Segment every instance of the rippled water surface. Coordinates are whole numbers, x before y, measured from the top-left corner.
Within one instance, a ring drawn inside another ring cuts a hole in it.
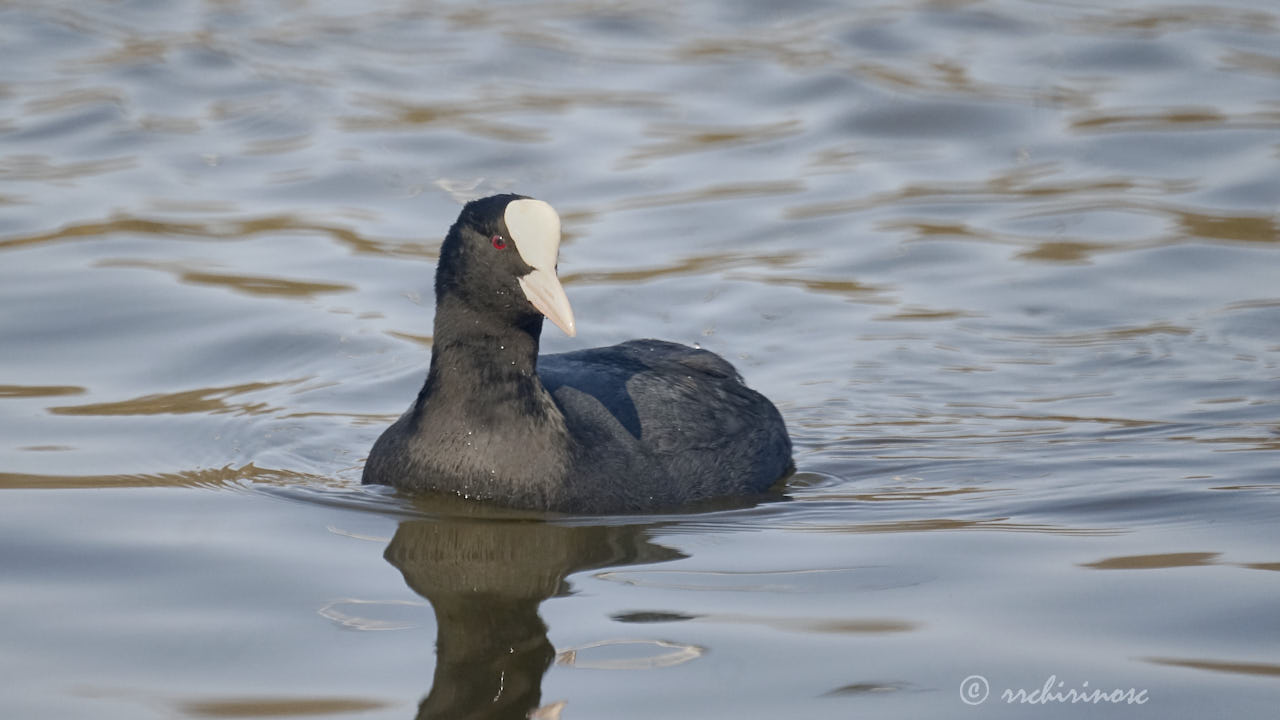
[[[4,718],[463,717],[638,718],[1269,717],[1280,697],[1280,11],[1273,2],[704,2],[360,3],[353,2],[0,2],[0,706]],[[580,325],[574,340],[548,328],[543,347],[552,352],[652,335],[720,351],[781,408],[795,439],[798,470],[783,501],[662,516],[531,518],[432,504],[358,486],[365,451],[417,391],[429,355],[435,251],[463,200],[508,189],[550,200],[565,217],[561,270]],[[1124,693],[1082,706],[1059,699],[1099,689]]]

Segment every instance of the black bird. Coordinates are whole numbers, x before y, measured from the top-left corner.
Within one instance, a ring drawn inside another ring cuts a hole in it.
[[[447,493],[515,508],[582,513],[610,513],[662,509],[714,498],[761,494],[793,471],[790,441],[781,415],[768,399],[745,386],[732,364],[712,352],[658,340],[634,340],[617,345],[538,357],[544,315],[570,336],[577,334],[572,311],[556,273],[560,232],[560,219],[549,203],[506,193],[467,203],[442,245],[435,278],[436,310],[429,374],[414,403],[374,444],[364,468],[363,483],[388,484],[405,490]]]

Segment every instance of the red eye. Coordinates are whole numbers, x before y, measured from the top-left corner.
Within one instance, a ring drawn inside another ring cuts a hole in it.
[[[502,250],[507,247],[507,243],[505,239],[500,235],[494,235],[491,239],[491,243],[495,249]]]

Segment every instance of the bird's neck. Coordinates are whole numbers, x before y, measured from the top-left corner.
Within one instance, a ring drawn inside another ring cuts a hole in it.
[[[491,312],[476,311],[451,293],[438,298],[433,337],[431,362],[426,390],[446,391],[451,388],[481,390],[504,384],[538,383],[536,371],[542,322],[541,315],[515,319],[515,323],[505,318],[495,318]]]
[[[496,317],[492,311],[478,312],[451,294],[445,294],[438,299],[429,374],[415,405],[415,415],[419,425],[436,425],[431,432],[442,434],[453,432],[496,432],[526,423],[528,427],[554,426],[561,433],[565,420],[536,373],[542,316]],[[444,420],[445,426],[431,422],[434,418]]]

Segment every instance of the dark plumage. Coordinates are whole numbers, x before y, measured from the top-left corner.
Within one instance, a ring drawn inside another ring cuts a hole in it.
[[[574,318],[554,272],[559,239],[559,219],[547,204],[515,195],[500,195],[467,203],[442,246],[436,274],[436,314],[430,370],[416,401],[373,445],[362,480],[409,490],[451,493],[511,507],[568,512],[623,512],[667,508],[711,498],[762,493],[792,471],[790,442],[781,415],[766,398],[746,387],[732,365],[714,353],[660,340],[634,340],[619,345],[538,357],[544,314],[573,336]]]

